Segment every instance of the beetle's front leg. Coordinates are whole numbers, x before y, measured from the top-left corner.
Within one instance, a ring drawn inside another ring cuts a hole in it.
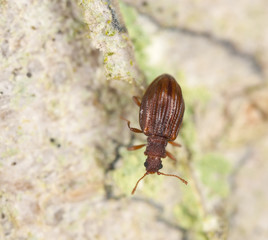
[[[142,145],[137,145],[129,147],[126,149],[129,151],[137,150],[147,145],[145,144],[140,144]]]
[[[120,118],[125,121],[126,121],[128,126],[130,130],[136,133],[143,133],[143,131],[139,129],[130,127],[130,121],[122,117]]]

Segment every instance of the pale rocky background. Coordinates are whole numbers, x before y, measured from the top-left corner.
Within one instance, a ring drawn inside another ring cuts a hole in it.
[[[168,239],[197,240],[201,239],[264,240],[268,239],[268,193],[266,185],[268,181],[268,87],[267,83],[268,71],[268,15],[267,0],[214,1],[180,0],[151,1],[125,0],[119,4],[131,39],[134,45],[137,62],[146,79],[141,88],[146,86],[156,77],[165,72],[174,75],[182,87],[186,105],[186,110],[183,127],[177,141],[183,145],[180,149],[167,147],[178,159],[177,165],[165,158],[163,172],[181,175],[190,182],[187,186],[173,178],[149,175],[139,186],[134,197],[130,193],[137,180],[144,172],[144,151],[126,152],[126,146],[145,142],[145,136],[130,133],[120,116],[130,119],[133,126],[138,127],[138,109],[130,98],[138,91],[127,81],[106,80],[107,73],[103,66],[106,58],[96,47],[83,19],[83,8],[73,1],[11,0],[0,0],[0,216],[0,240],[48,240],[135,239],[157,240]]]

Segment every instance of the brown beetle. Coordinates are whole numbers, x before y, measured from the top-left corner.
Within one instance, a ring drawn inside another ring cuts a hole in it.
[[[130,121],[126,120],[130,130],[136,133],[144,133],[147,137],[147,144],[145,144],[129,147],[128,150],[136,150],[146,146],[145,154],[147,158],[144,164],[146,168],[146,172],[137,182],[132,192],[133,195],[139,183],[146,175],[156,173],[159,175],[163,175],[177,177],[187,185],[187,181],[175,175],[158,172],[163,167],[161,159],[167,156],[174,160],[176,160],[171,153],[170,153],[164,149],[169,143],[175,146],[180,146],[181,145],[173,142],[176,138],[179,132],[182,123],[185,107],[183,98],[180,86],[172,76],[167,74],[163,74],[156,78],[147,89],[140,103],[138,97],[133,97],[134,102],[140,107],[139,116],[140,129],[130,127]]]

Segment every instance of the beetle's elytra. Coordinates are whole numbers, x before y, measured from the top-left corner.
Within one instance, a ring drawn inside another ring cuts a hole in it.
[[[144,133],[147,137],[147,144],[145,144],[129,147],[128,150],[136,150],[146,146],[144,154],[148,156],[144,164],[147,172],[138,180],[132,192],[134,194],[138,184],[146,175],[156,173],[159,175],[173,176],[178,178],[187,185],[187,181],[175,175],[158,172],[162,167],[162,163],[161,158],[165,158],[167,156],[174,160],[176,159],[167,151],[165,149],[168,143],[169,143],[175,146],[181,146],[178,144],[173,142],[176,138],[179,132],[182,123],[185,107],[181,89],[179,85],[171,75],[163,74],[158,77],[150,84],[140,102],[138,97],[133,97],[134,102],[140,107],[139,116],[140,129],[130,127],[130,121],[126,120],[131,131],[138,133]]]

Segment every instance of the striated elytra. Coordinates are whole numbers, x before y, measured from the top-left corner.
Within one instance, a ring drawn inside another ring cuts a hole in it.
[[[181,146],[178,144],[173,142],[177,137],[182,124],[185,106],[180,86],[172,76],[168,74],[163,74],[158,77],[150,84],[140,102],[139,98],[134,96],[133,99],[136,104],[140,107],[139,116],[140,129],[130,127],[130,121],[126,120],[130,130],[136,133],[144,133],[147,137],[147,144],[145,144],[129,147],[128,150],[136,150],[146,146],[144,154],[148,156],[144,164],[147,172],[138,180],[132,192],[134,194],[138,184],[146,175],[156,173],[159,175],[163,175],[177,177],[187,185],[187,181],[175,175],[158,172],[162,167],[162,163],[161,158],[169,157],[173,160],[176,160],[171,153],[170,153],[165,149],[168,143],[169,143],[175,146]]]

